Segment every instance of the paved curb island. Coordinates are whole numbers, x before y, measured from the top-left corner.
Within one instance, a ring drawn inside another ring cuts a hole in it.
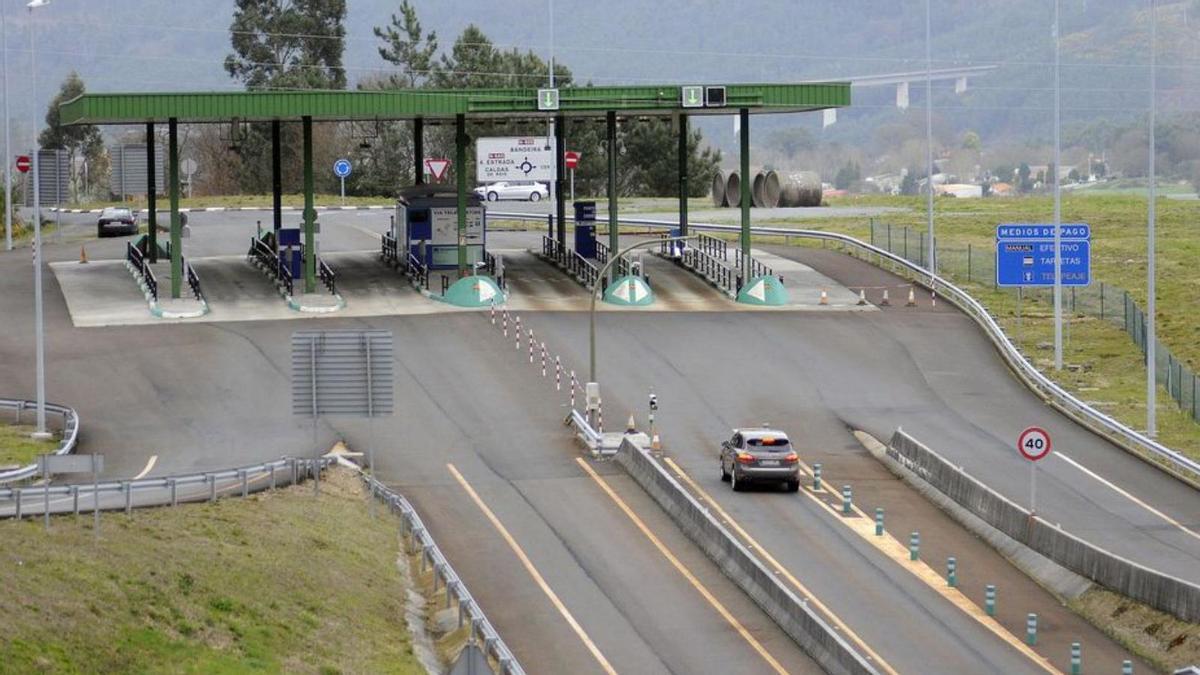
[[[79,429],[79,417],[73,408],[46,402],[45,407],[46,411],[61,416],[63,423],[63,437],[58,448],[51,454],[62,455],[72,452],[77,444]],[[37,464],[31,464],[26,466],[9,470],[0,470],[0,485],[13,482],[32,477],[37,473]],[[15,412],[15,419],[20,420],[22,410],[36,410],[37,402],[21,400],[0,399],[0,410],[7,410]]]

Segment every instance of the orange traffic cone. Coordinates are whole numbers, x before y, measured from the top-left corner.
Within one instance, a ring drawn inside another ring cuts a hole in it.
[[[890,306],[889,290],[885,288],[883,292],[883,296],[880,305],[883,306]]]
[[[911,307],[916,305],[915,295],[913,287],[910,286],[908,294],[908,298],[906,304],[906,305]]]
[[[651,444],[651,450],[655,452],[661,452],[662,446],[659,434],[655,433],[652,437]]]
[[[87,256],[86,252],[85,247],[81,245],[79,264],[85,264],[89,262]]]
[[[828,305],[828,298],[826,290],[822,289],[819,301],[819,305]]]
[[[860,289],[860,295],[858,301],[856,305],[863,306],[868,304],[866,298],[865,293],[865,289]]]

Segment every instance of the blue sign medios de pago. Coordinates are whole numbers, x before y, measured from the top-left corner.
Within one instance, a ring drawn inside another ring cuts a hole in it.
[[[996,235],[996,282],[998,286],[1009,287],[1054,286],[1054,224],[1010,223],[997,226]],[[1060,232],[1061,282],[1063,286],[1086,286],[1090,284],[1090,226],[1082,223],[1062,223]]]

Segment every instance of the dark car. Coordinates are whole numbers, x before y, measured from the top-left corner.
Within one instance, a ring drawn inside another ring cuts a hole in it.
[[[126,235],[138,234],[139,228],[137,216],[131,209],[119,207],[104,208],[100,215],[97,224],[97,237],[103,237],[111,234]]]
[[[747,484],[762,482],[780,482],[790,493],[799,490],[799,457],[792,447],[787,435],[781,431],[768,428],[751,428],[746,429],[735,429],[731,438],[723,442],[720,450],[721,480],[731,482],[732,490],[741,491]]]

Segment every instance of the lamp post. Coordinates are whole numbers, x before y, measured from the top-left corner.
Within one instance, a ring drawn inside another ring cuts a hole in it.
[[[12,237],[12,177],[13,159],[11,148],[9,101],[9,82],[7,38],[7,11],[0,2],[0,49],[2,53],[4,86],[3,84],[4,144],[5,204],[5,246],[10,252],[13,248]]]
[[[1060,12],[1060,1],[1055,0],[1053,33],[1054,47],[1054,174],[1054,237],[1053,241],[1054,251],[1054,279],[1053,294],[1054,316],[1054,366],[1057,371],[1063,368],[1063,319],[1062,315],[1061,240],[1060,131],[1061,126],[1060,103],[1060,47],[1061,43]]]
[[[45,411],[45,370],[44,347],[42,268],[42,246],[40,214],[40,177],[39,173],[37,87],[35,49],[35,26],[33,20],[33,10],[48,5],[50,0],[32,0],[28,3],[31,64],[31,101],[33,113],[33,141],[32,164],[34,239],[35,310],[36,392],[37,404],[36,415],[36,429],[32,436],[37,439],[49,439],[50,435],[46,428]]]
[[[1148,243],[1146,335],[1147,373],[1147,435],[1153,438],[1156,434],[1156,255],[1156,99],[1156,47],[1157,37],[1156,14],[1156,0],[1150,0],[1150,88],[1148,186]]]
[[[927,189],[928,248],[927,267],[932,275],[936,275],[937,268],[936,253],[936,243],[934,227],[934,177],[932,122],[932,58],[931,35],[931,13],[930,0],[926,0],[925,6],[926,14],[925,38],[926,56],[926,121],[927,143]]]
[[[589,382],[596,382],[596,299],[599,288],[599,281],[606,278],[607,273],[617,260],[622,258],[634,249],[651,247],[666,242],[682,241],[695,238],[691,236],[679,236],[638,242],[627,247],[614,256],[609,256],[609,259],[596,275],[597,283],[591,292],[590,304],[589,351]]]

